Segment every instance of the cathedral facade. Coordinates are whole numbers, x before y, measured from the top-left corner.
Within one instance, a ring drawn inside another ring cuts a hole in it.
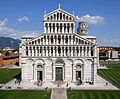
[[[29,36],[24,36],[22,37],[22,41],[20,47],[20,58],[19,56],[20,61],[20,65],[22,68],[22,81],[29,82],[35,82],[39,81],[46,82],[54,82],[58,81],[67,82],[71,82],[82,81],[82,83],[95,82],[96,82],[97,75],[98,57],[97,45],[95,36],[88,36],[88,26],[86,22],[80,22],[77,29],[77,31],[75,34],[75,18],[74,14],[71,14],[67,12],[60,8],[60,6],[55,10],[54,11],[49,13],[45,13],[43,22],[44,24],[44,33],[37,37]]]

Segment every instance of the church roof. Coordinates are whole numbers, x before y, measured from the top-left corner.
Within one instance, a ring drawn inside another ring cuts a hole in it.
[[[44,17],[46,17],[57,12],[61,12],[73,17],[75,17],[74,14],[72,14],[60,8],[60,5],[58,5],[58,9],[55,10],[44,15]]]

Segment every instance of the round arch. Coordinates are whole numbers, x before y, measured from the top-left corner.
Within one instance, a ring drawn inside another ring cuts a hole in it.
[[[29,64],[33,65],[34,61],[33,59],[28,59],[27,58],[26,63]]]
[[[84,63],[85,62],[81,59],[76,59],[74,62],[75,65],[79,64],[83,65]]]
[[[54,63],[55,64],[61,64],[65,65],[65,62],[61,59],[56,59]]]
[[[44,60],[42,59],[37,59],[35,62],[35,64],[36,66],[40,64],[43,65],[44,65]]]

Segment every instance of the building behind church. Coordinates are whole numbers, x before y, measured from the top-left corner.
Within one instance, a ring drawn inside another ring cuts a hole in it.
[[[44,32],[37,37],[29,36],[23,36],[22,38],[22,42],[20,46],[20,65],[22,68],[22,81],[25,82],[35,82],[39,81],[46,82],[54,82],[58,81],[67,82],[75,82],[79,80],[84,84],[84,83],[91,82],[95,83],[97,79],[97,75],[98,57],[98,52],[97,48],[96,37],[94,36],[89,36],[88,33],[88,26],[86,22],[80,22],[77,29],[77,32],[75,32],[75,18],[74,14],[69,13],[60,8],[60,6],[55,10],[49,13],[45,13],[44,18],[43,25],[44,23]]]

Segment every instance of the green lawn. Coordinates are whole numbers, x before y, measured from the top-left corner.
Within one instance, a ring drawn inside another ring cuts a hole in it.
[[[8,91],[4,90],[0,90],[0,99],[50,99],[50,91],[44,90],[45,91],[37,90],[6,90]]]
[[[68,99],[120,99],[120,91],[112,91],[98,90],[69,90],[67,91]]]
[[[3,84],[9,81],[17,75],[20,74],[21,70],[22,69],[12,69],[0,68],[0,84]]]
[[[107,66],[110,68],[108,69],[98,69],[97,71],[98,75],[99,75],[113,84],[117,87],[120,88],[120,66],[113,65],[109,66],[111,65]]]

